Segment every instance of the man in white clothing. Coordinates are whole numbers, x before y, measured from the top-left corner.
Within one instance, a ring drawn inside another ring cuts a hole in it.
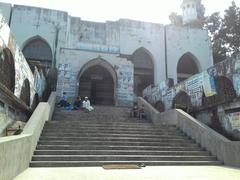
[[[88,110],[89,111],[91,111],[95,109],[90,105],[90,101],[89,101],[88,97],[84,97],[86,98],[84,99],[82,107]]]

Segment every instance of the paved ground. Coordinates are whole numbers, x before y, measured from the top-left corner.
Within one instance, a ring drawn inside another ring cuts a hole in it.
[[[145,167],[141,169],[115,170],[106,170],[100,167],[94,167],[72,168],[30,168],[25,171],[13,180],[153,180],[157,179],[162,180],[187,180],[191,179],[198,180],[240,180],[240,169],[235,168],[231,168],[223,166],[164,166],[158,167]]]

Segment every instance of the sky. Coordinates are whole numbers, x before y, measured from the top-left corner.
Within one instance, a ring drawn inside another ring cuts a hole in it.
[[[180,6],[183,0],[125,0],[0,0],[0,2],[4,2],[13,4],[26,5],[41,7],[65,11],[69,13],[69,15],[79,17],[84,20],[94,21],[99,22],[104,22],[108,20],[115,21],[123,18],[151,22],[165,24],[169,24],[169,19],[168,17],[171,12],[176,12],[181,15],[181,10]],[[202,4],[204,4],[206,11],[205,15],[209,15],[215,12],[220,12],[223,14],[224,10],[228,8],[231,4],[232,0],[202,0]],[[240,0],[235,0],[238,7],[240,7]]]

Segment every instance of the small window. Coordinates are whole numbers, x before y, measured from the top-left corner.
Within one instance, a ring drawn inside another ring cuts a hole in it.
[[[195,8],[194,4],[192,4],[192,8]]]
[[[187,8],[190,8],[190,6],[191,5],[187,4]]]

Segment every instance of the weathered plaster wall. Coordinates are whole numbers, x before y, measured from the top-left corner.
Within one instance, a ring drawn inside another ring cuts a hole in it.
[[[173,78],[175,83],[177,83],[177,66],[178,62],[183,55],[188,52],[192,53],[197,59],[199,64],[200,72],[207,69],[209,67],[213,65],[213,62],[211,46],[210,40],[208,36],[207,31],[195,28],[183,27],[170,26],[166,26],[167,51],[168,71],[168,78]]]
[[[212,59],[210,42],[206,31],[184,27],[184,28],[169,26],[164,27],[163,25],[159,24],[123,19],[114,22],[110,21],[103,23],[84,21],[77,17],[71,17],[65,12],[34,7],[15,5],[12,10],[12,16],[11,27],[19,45],[23,48],[26,43],[32,38],[36,36],[40,36],[47,41],[51,48],[53,57],[56,51],[57,64],[72,64],[71,67],[63,66],[66,68],[74,68],[77,63],[78,71],[81,66],[92,58],[96,58],[99,53],[110,59],[118,55],[129,58],[136,50],[142,47],[147,50],[153,60],[154,68],[154,84],[158,84],[166,79],[165,54],[165,50],[167,50],[168,78],[173,78],[176,83],[177,75],[177,64],[182,55],[187,52],[191,53],[198,59],[200,70],[203,70],[212,65]],[[63,55],[59,48],[71,49],[71,54]],[[175,92],[167,93],[168,97],[173,96]],[[167,49],[165,49],[165,31],[167,42]],[[84,55],[83,51],[89,54],[90,59]],[[72,91],[69,93],[72,95],[77,91]],[[57,38],[57,29],[59,29],[59,35]],[[56,46],[56,38],[57,40],[57,49],[55,52]],[[70,86],[74,89],[73,82]],[[78,73],[74,69],[74,73]],[[64,80],[58,79],[62,82]],[[75,74],[71,76],[77,76]]]
[[[9,23],[9,22],[11,15],[11,8],[12,8],[11,4],[7,3],[1,3],[0,1],[0,14],[2,14],[5,20],[5,22]]]
[[[164,26],[160,24],[156,24],[152,23],[136,21],[124,19],[120,19],[119,21],[120,27],[120,53],[123,54],[127,54],[131,55],[132,54],[139,48],[143,47],[149,51],[150,55],[152,58],[154,66],[154,82],[155,84],[159,83],[164,80],[165,80],[165,57],[164,34]]]
[[[72,98],[77,96],[79,79],[78,75],[83,66],[92,60],[100,58],[110,63],[112,67],[115,71],[117,75],[117,82],[116,99],[119,105],[123,105],[123,102],[130,103],[133,99],[133,64],[129,61],[123,58],[118,57],[118,55],[114,54],[101,53],[97,52],[92,52],[81,50],[65,49],[61,49],[61,58],[57,65],[59,71],[58,76],[58,80],[57,91],[58,97],[61,96],[62,92],[67,92],[68,96],[72,97]]]
[[[27,6],[14,5],[12,12],[12,18],[10,27],[14,35],[19,46],[23,49],[26,44],[35,37],[40,37],[44,39],[48,43],[51,48],[53,56],[54,56],[55,49],[57,52],[56,54],[58,59],[59,52],[59,48],[65,46],[67,34],[66,29],[67,31],[67,26],[68,14],[65,12],[59,11],[40,8]],[[57,40],[57,51],[55,45],[55,44],[56,38]],[[58,38],[57,35],[57,31],[59,28],[59,33]]]

